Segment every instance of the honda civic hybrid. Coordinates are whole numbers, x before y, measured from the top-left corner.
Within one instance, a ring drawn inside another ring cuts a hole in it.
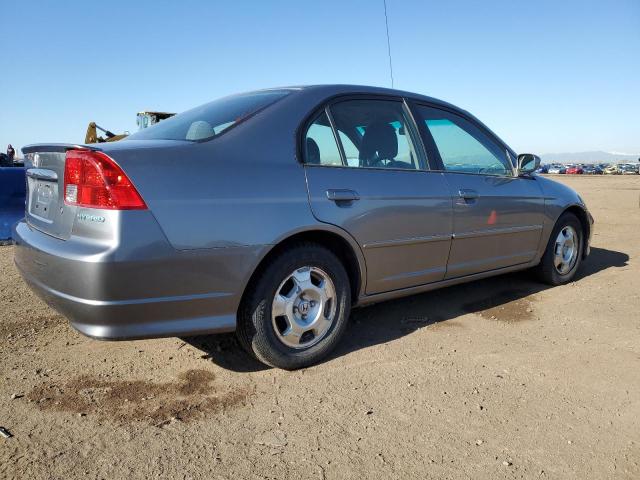
[[[180,114],[115,142],[90,145],[40,144],[23,147],[28,168],[25,218],[14,226],[15,263],[28,285],[82,333],[94,338],[114,340],[209,334],[235,331],[242,346],[263,363],[291,370],[317,363],[337,345],[346,330],[351,308],[512,271],[530,269],[543,281],[556,286],[570,281],[588,254],[593,220],[581,197],[570,188],[534,174],[541,160],[535,154],[517,154],[473,115],[444,101],[412,93],[381,88],[341,85],[323,85],[262,90],[225,97]]]

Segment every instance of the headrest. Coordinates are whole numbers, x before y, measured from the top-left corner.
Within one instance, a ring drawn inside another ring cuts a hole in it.
[[[190,126],[187,132],[185,139],[193,141],[200,140],[212,137],[215,135],[214,129],[212,127],[208,122],[204,121],[194,121]]]
[[[311,138],[307,138],[306,143],[306,158],[305,156],[306,163],[313,164],[321,164],[320,151],[319,147],[315,140]]]
[[[362,146],[359,153],[359,158],[365,165],[369,165],[371,160],[393,160],[396,156],[398,152],[398,142],[394,127],[385,122],[375,122],[366,127],[362,142]]]

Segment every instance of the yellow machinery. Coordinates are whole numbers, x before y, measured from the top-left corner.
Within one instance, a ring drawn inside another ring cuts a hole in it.
[[[87,131],[85,137],[85,144],[99,143],[110,142],[119,140],[126,137],[129,134],[121,134],[117,135],[99,126],[94,122],[90,122],[88,126]],[[104,137],[98,135],[98,130],[104,133]]]
[[[120,140],[128,136],[128,132],[121,134],[115,134],[101,127],[94,122],[90,122],[85,136],[85,144],[111,142]],[[155,124],[176,114],[173,113],[147,111],[137,112],[137,124],[140,130]],[[99,136],[98,131],[102,132],[104,136]]]

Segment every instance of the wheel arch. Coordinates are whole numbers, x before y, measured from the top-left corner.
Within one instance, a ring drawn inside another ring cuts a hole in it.
[[[577,217],[581,224],[583,231],[583,236],[585,244],[583,249],[582,256],[585,259],[588,254],[588,247],[587,243],[591,237],[591,225],[588,214],[584,207],[578,204],[574,204],[565,208],[558,217],[555,222],[565,213],[572,213]]]
[[[350,281],[352,303],[355,305],[365,288],[366,276],[366,267],[363,255],[358,244],[350,235],[338,228],[327,224],[321,226],[317,225],[288,233],[273,244],[270,249],[266,251],[258,262],[246,283],[239,305],[240,309],[248,291],[252,288],[255,282],[271,259],[282,251],[295,244],[305,242],[317,243],[327,248],[338,257],[344,266]]]

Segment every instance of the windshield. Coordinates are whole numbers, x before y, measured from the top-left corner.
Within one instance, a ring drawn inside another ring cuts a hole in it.
[[[182,113],[133,134],[126,138],[138,140],[176,140],[201,141],[210,139],[222,133],[231,127],[287,95],[290,90],[267,90],[242,94],[221,98]]]

